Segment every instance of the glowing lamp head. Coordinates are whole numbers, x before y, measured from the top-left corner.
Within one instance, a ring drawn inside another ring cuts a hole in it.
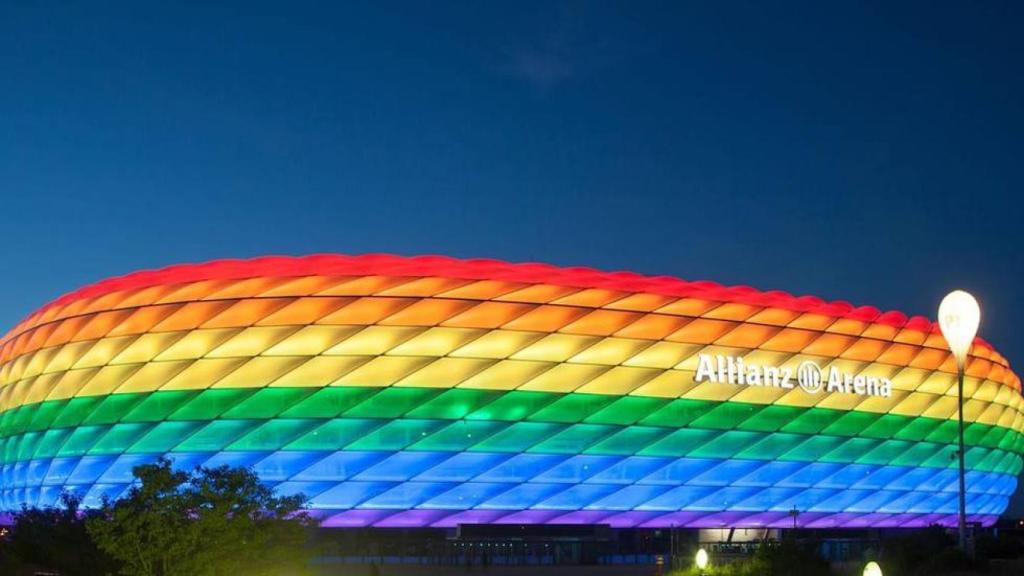
[[[697,551],[695,559],[696,565],[699,570],[703,570],[707,567],[709,559],[708,554],[702,547]]]
[[[938,318],[942,333],[957,361],[959,367],[963,367],[980,322],[980,308],[974,297],[965,291],[955,290],[947,295],[941,302],[939,307]]]
[[[863,576],[883,576],[882,570],[877,562],[872,561],[867,563],[863,571]]]

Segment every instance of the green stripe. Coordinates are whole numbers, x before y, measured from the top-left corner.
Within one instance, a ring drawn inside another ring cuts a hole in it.
[[[70,399],[25,406],[0,416],[4,437],[0,441],[0,459],[5,462],[54,457],[131,452],[246,450],[397,450],[533,452],[840,462],[935,467],[953,467],[955,421],[819,409],[701,401],[604,396],[600,395],[415,388],[338,388],[278,388],[159,392]],[[966,427],[967,463],[971,469],[1015,474],[1021,470],[1024,436],[1012,430],[974,423]]]
[[[853,463],[944,468],[954,466],[955,445],[948,444],[835,436],[702,429],[515,421],[337,418],[333,419],[295,419],[138,422],[107,425],[92,425],[21,434],[0,441],[4,463],[42,458],[131,453],[188,452],[192,451],[359,450],[395,451],[399,450],[517,452],[675,457]],[[1021,470],[1021,456],[1007,451],[976,446],[965,453],[968,469],[1016,474]]]
[[[661,427],[840,436],[860,436],[873,439],[949,443],[956,441],[957,423],[953,420],[828,409],[682,399],[667,399],[589,394],[475,390],[470,389],[331,387],[323,388],[210,389],[199,391],[170,391],[71,398],[22,406],[0,414],[0,438],[57,428],[135,422],[182,421],[224,419],[313,418],[376,418],[453,419],[579,423],[622,426],[633,425]],[[965,428],[965,444],[1024,453],[1024,435],[1009,428],[969,422]]]

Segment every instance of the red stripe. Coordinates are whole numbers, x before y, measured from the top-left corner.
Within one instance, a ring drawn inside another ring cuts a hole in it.
[[[813,296],[796,296],[780,291],[762,291],[746,286],[727,286],[707,281],[687,281],[668,276],[647,276],[630,272],[606,272],[584,267],[565,268],[541,263],[511,263],[490,259],[459,259],[437,255],[409,257],[384,254],[353,255],[317,254],[302,257],[272,256],[249,259],[226,259],[197,264],[182,264],[155,270],[145,270],[103,280],[68,293],[40,308],[27,318],[41,314],[52,307],[121,290],[136,289],[158,285],[216,279],[232,279],[318,275],[361,275],[434,276],[476,280],[497,280],[526,283],[542,283],[583,288],[600,288],[631,292],[646,292],[675,297],[690,297],[779,308],[876,323],[926,332],[938,332],[938,325],[923,316],[908,317],[897,311],[882,312],[871,306],[856,307],[845,301],[828,302]],[[976,343],[991,349],[989,344],[978,337]]]

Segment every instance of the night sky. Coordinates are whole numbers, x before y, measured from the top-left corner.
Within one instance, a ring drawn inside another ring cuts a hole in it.
[[[983,306],[982,334],[1019,368],[1024,368],[1024,309],[1019,292],[1024,270],[1021,194],[1024,189],[1024,4],[1012,2],[812,2],[542,3],[315,3],[149,6],[108,2],[0,4],[0,221],[3,237],[0,325],[9,326],[46,301],[88,282],[138,269],[217,258],[317,252],[439,254],[598,267],[784,290],[932,316],[944,292],[959,287],[974,292]],[[1024,514],[1020,490],[1010,513]]]

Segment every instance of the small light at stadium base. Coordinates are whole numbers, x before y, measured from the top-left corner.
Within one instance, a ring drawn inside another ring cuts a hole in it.
[[[709,559],[708,554],[702,547],[697,552],[695,558],[695,562],[698,569],[702,572],[707,567]]]

